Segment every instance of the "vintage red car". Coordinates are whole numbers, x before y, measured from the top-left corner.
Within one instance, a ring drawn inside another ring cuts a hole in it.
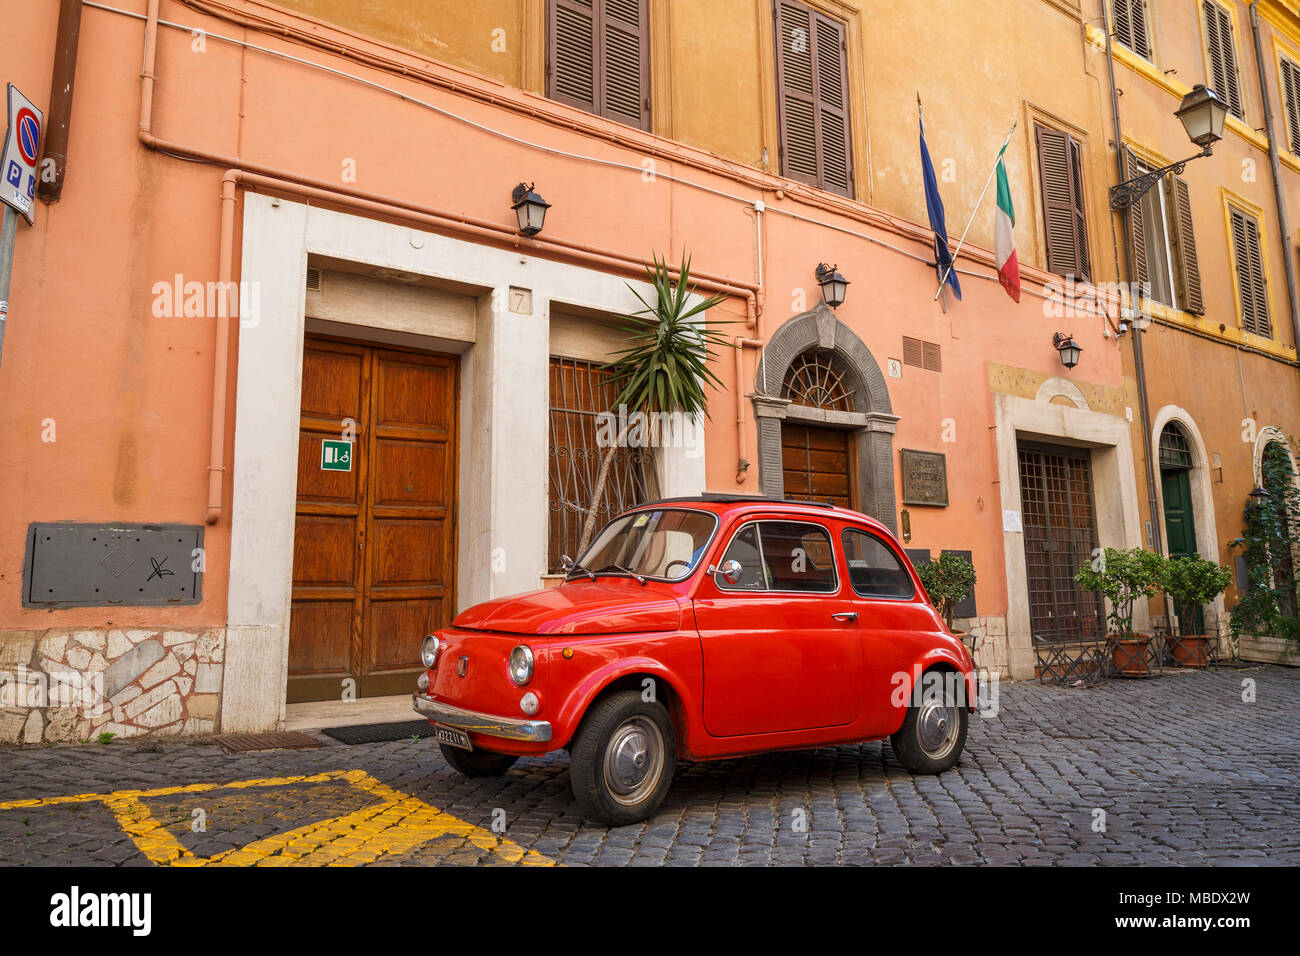
[[[946,630],[901,547],[882,524],[862,514],[828,505],[736,496],[709,495],[644,504],[615,518],[557,587],[487,602],[462,612],[449,627],[425,638],[415,709],[430,720],[447,763],[466,776],[501,775],[520,757],[570,750],[572,790],[583,813],[613,826],[640,821],[655,812],[671,786],[676,759],[708,760],[889,738],[900,763],[915,773],[939,773],[955,765],[962,751],[975,696],[972,662],[963,644]]]

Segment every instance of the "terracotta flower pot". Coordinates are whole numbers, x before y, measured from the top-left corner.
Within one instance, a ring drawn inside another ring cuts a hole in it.
[[[1172,641],[1170,647],[1174,660],[1179,666],[1200,668],[1209,666],[1209,638],[1203,635],[1188,635]]]
[[[1147,652],[1151,639],[1149,635],[1129,634],[1115,637],[1112,649],[1112,660],[1118,672],[1125,676],[1144,676],[1150,673]]]

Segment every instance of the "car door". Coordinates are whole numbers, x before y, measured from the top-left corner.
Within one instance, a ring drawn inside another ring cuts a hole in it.
[[[863,657],[861,643],[843,580],[832,525],[811,520],[766,519],[748,520],[733,529],[713,572],[703,580],[693,605],[704,661],[703,718],[708,733],[717,737],[786,732],[850,724],[858,717],[862,702]],[[721,569],[734,560],[740,564],[740,573],[729,581]]]
[[[910,687],[915,677],[911,668],[932,640],[934,621],[924,605],[918,603],[916,585],[900,552],[882,536],[864,528],[846,526],[841,534],[852,604],[857,613],[864,655],[864,707],[867,729],[872,734],[893,733],[901,723],[902,709],[894,698],[900,686]]]

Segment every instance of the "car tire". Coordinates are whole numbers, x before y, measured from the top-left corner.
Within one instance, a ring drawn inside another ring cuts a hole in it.
[[[472,778],[500,776],[512,767],[519,758],[514,755],[504,754],[483,750],[469,751],[439,743],[439,747],[443,757],[452,768],[464,776]]]
[[[613,692],[593,704],[575,736],[571,751],[571,784],[576,802],[583,815],[611,826],[624,826],[645,820],[658,809],[671,787],[675,766],[676,741],[673,725],[667,710],[661,702],[644,700],[639,690]]]
[[[901,764],[912,773],[933,775],[945,772],[957,763],[963,750],[968,730],[969,712],[964,700],[964,684],[955,688],[952,683],[963,679],[953,672],[931,671],[923,675],[920,690],[909,707],[900,730],[890,737],[891,745]]]

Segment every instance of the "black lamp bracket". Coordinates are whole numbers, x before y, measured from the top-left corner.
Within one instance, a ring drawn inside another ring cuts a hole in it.
[[[1151,170],[1125,182],[1112,186],[1109,192],[1110,206],[1113,211],[1124,211],[1139,202],[1141,198],[1169,174],[1179,175],[1183,173],[1187,164],[1194,160],[1212,155],[1212,146],[1206,146],[1200,153],[1158,169]]]

